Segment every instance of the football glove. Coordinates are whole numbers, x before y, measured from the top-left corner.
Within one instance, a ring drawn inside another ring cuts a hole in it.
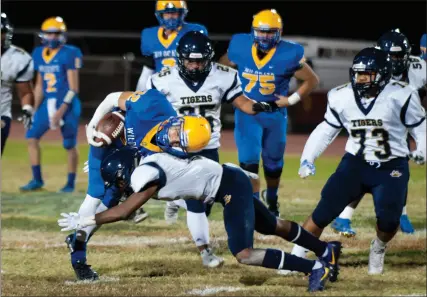
[[[412,151],[408,156],[412,161],[419,165],[421,165],[425,164],[425,156],[424,152],[423,152],[419,150],[414,150],[416,151]]]
[[[277,104],[274,102],[257,102],[253,105],[252,110],[255,112],[273,112],[277,110],[278,108]]]
[[[19,116],[18,121],[22,122],[26,130],[30,129],[32,124],[33,110],[32,106],[30,105],[24,105],[22,108],[20,118]]]
[[[85,217],[81,217],[78,213],[72,212],[70,213],[61,213],[62,218],[57,221],[59,226],[62,227],[61,231],[69,231],[74,230],[81,229],[88,226],[95,225],[96,225],[95,218],[95,216]]]
[[[315,175],[316,171],[315,165],[313,163],[309,162],[306,160],[304,160],[301,164],[301,165],[298,172],[299,176],[304,179],[309,176],[311,175]]]

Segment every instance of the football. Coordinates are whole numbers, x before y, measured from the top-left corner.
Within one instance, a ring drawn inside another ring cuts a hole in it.
[[[124,114],[118,111],[114,111],[106,114],[99,122],[96,128],[97,134],[98,132],[98,137],[95,137],[95,141],[103,143],[103,146],[111,144],[114,140],[119,138],[123,136],[124,130]]]

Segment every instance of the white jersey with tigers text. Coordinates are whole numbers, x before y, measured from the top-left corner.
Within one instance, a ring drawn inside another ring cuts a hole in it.
[[[240,80],[237,71],[231,68],[216,63],[212,63],[212,68],[209,74],[201,85],[196,87],[180,76],[177,66],[165,69],[157,73],[153,74],[147,82],[147,89],[155,88],[167,96],[173,107],[179,115],[185,115],[194,114],[204,116],[210,122],[212,130],[211,138],[205,149],[215,149],[220,147],[220,142],[221,122],[220,118],[221,112],[221,103],[226,102],[230,103],[237,97],[243,93]]]
[[[171,201],[171,200],[188,199],[202,200],[206,202],[211,202],[215,198],[221,182],[223,169],[220,164],[201,156],[196,156],[190,159],[181,159],[165,153],[157,153],[142,159],[139,165],[132,174],[131,179],[131,185],[134,192],[140,192],[147,184],[155,182],[161,186],[157,193],[157,199]]]
[[[24,50],[18,47],[12,45],[1,55],[1,88],[0,111],[0,116],[4,116],[12,118],[11,110],[12,108],[13,90],[15,83],[31,81],[33,78],[34,67],[32,57]]]
[[[325,114],[325,121],[334,128],[345,128],[349,134],[345,149],[349,153],[353,155],[362,155],[366,161],[382,162],[388,161],[397,157],[406,157],[409,153],[408,147],[406,143],[408,128],[423,124],[425,125],[425,110],[421,105],[418,93],[411,87],[407,83],[391,80],[376,98],[367,102],[365,106],[362,100],[357,100],[354,95],[352,87],[350,83],[332,89],[328,94],[328,103],[327,110]]]

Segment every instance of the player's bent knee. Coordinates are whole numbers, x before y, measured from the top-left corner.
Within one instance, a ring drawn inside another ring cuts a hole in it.
[[[63,141],[63,146],[65,150],[70,150],[76,147],[77,141],[75,138],[65,139]]]
[[[264,173],[266,177],[273,179],[277,179],[281,177],[283,167],[283,163],[279,168],[269,167],[264,166]]]
[[[399,218],[380,218],[378,219],[377,220],[377,226],[379,231],[386,233],[394,233],[399,226],[400,222]]]
[[[204,204],[203,201],[199,200],[194,200],[190,199],[185,201],[187,206],[187,211],[195,213],[204,213],[206,209]]]
[[[240,163],[240,167],[243,169],[252,173],[258,174],[259,170],[259,165],[258,163],[254,164],[244,163]]]

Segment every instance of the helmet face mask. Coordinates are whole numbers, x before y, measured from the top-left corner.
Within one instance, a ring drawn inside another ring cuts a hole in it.
[[[214,54],[213,45],[207,36],[197,31],[189,31],[179,40],[176,52],[177,56],[177,64],[180,75],[191,82],[197,83],[205,79],[210,73],[212,66],[212,61]]]
[[[5,13],[1,13],[1,46],[2,50],[8,49],[10,46],[12,42],[13,34],[13,28],[8,19],[6,14]]]

